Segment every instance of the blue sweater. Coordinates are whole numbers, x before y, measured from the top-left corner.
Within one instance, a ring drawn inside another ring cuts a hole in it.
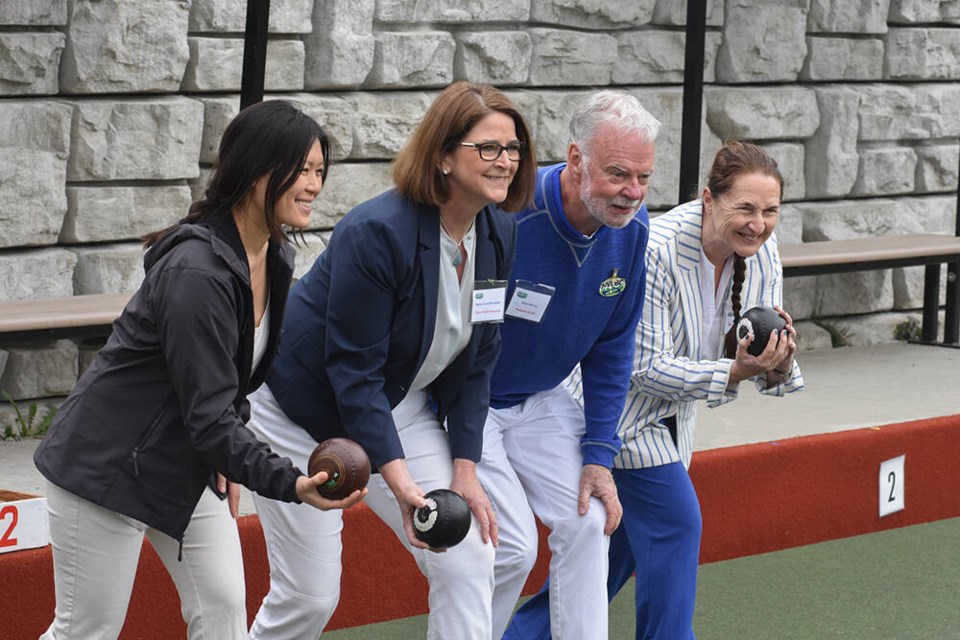
[[[502,350],[491,381],[491,406],[498,409],[513,406],[536,393],[557,387],[579,362],[583,377],[586,432],[581,442],[583,462],[611,466],[620,449],[617,426],[628,389],[635,348],[634,336],[642,308],[646,280],[644,256],[649,230],[648,212],[643,205],[632,222],[622,229],[600,228],[592,238],[586,238],[571,226],[562,209],[559,177],[565,163],[540,168],[534,207],[517,214],[518,230],[516,257],[508,298],[512,295],[518,279],[556,287],[541,322],[537,323],[508,316],[501,327]],[[610,285],[601,290],[601,284],[613,277],[623,278],[626,287],[619,293]]]

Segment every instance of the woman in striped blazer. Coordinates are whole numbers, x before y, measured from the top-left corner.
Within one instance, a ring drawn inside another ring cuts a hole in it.
[[[609,586],[611,598],[636,570],[637,638],[691,639],[701,527],[700,506],[687,471],[692,456],[697,400],[704,400],[711,409],[736,399],[740,382],[751,380],[761,394],[780,396],[803,388],[803,378],[795,361],[796,335],[791,318],[782,308],[782,271],[774,229],[779,217],[783,180],[776,163],[760,146],[735,141],[726,143],[715,158],[702,198],[677,207],[652,221],[647,257],[647,297],[638,330],[634,374],[619,429],[623,445],[615,464],[614,476],[624,511],[623,522],[611,541]],[[734,332],[742,311],[755,306],[776,307],[788,324],[783,332],[771,335],[766,348],[756,357],[747,352],[751,337],[737,341]]]

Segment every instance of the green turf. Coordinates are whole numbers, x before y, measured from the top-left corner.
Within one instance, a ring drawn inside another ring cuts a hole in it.
[[[752,639],[805,640],[835,638],[863,640],[909,640],[960,639],[960,518],[946,520],[701,566],[695,624],[700,640]]]
[[[960,640],[960,518],[952,519],[700,566],[695,628],[699,640],[920,640],[947,639]],[[326,640],[422,639],[426,633],[426,615],[396,621],[329,632],[322,637]],[[626,640],[634,638],[633,584],[632,580],[612,603],[610,613],[610,640]]]

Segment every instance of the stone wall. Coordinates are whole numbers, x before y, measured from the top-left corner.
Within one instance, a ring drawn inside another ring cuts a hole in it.
[[[135,289],[142,275],[139,235],[177,220],[203,185],[222,129],[238,109],[246,3],[235,0],[4,0],[0,5],[0,301]],[[457,78],[492,83],[506,90],[530,121],[541,162],[562,160],[566,146],[566,126],[574,100],[594,86],[614,86],[633,93],[664,122],[648,206],[658,212],[677,204],[686,2],[676,0],[271,0],[266,96],[296,99],[325,126],[333,141],[335,167],[315,208],[310,241],[298,258],[301,273],[322,249],[329,229],[353,205],[389,187],[388,165],[439,90]],[[744,138],[762,143],[780,162],[787,180],[780,233],[786,243],[912,231],[953,232],[960,151],[960,2],[951,0],[713,0],[708,3],[702,145],[705,167],[723,138]],[[921,303],[922,273],[911,269],[787,280],[786,305],[798,319],[833,318],[856,343],[893,340],[892,326],[913,315]],[[0,344],[4,367],[0,387],[18,400],[63,395],[96,346],[68,343]],[[824,344],[825,334],[808,321],[801,325],[807,347]]]

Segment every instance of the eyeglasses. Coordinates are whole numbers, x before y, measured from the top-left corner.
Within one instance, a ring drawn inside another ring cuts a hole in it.
[[[485,161],[496,161],[505,150],[508,159],[512,161],[518,161],[522,158],[525,146],[523,142],[518,142],[510,143],[505,146],[495,142],[485,142],[479,143],[461,142],[460,146],[470,147],[477,150],[481,159]]]

